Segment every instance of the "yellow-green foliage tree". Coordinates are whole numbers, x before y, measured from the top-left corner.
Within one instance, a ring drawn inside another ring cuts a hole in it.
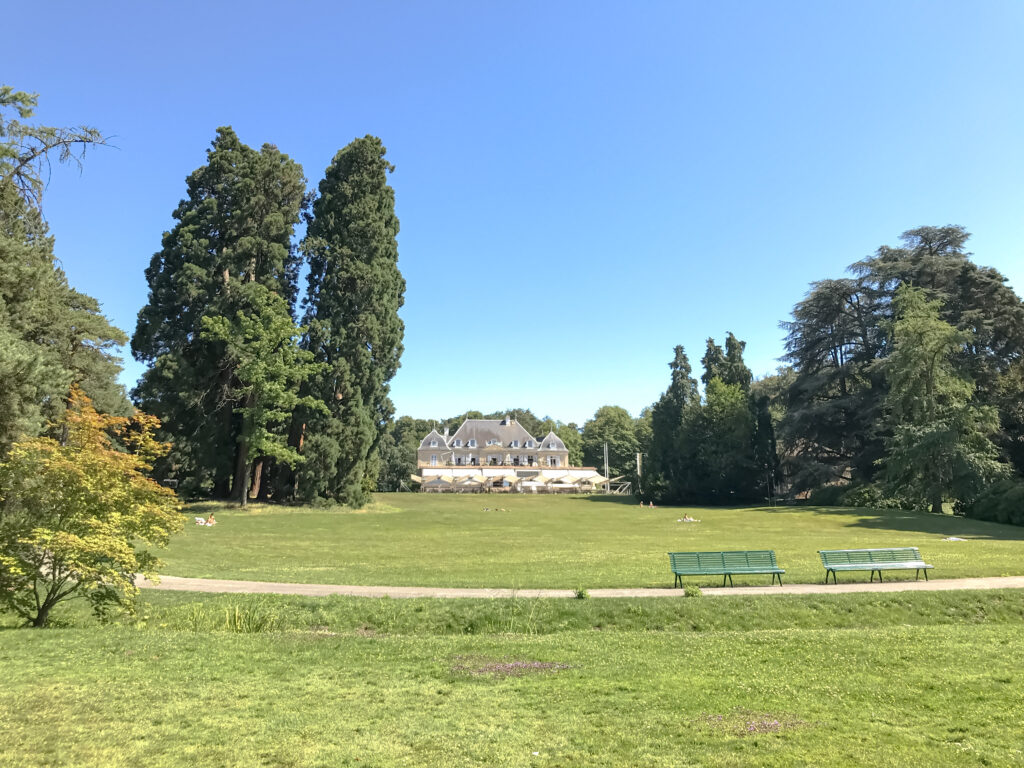
[[[0,467],[0,608],[12,611],[36,627],[46,627],[55,604],[77,597],[89,601],[98,617],[117,607],[132,612],[138,591],[133,579],[137,572],[153,577],[159,561],[145,546],[163,546],[184,524],[177,495],[145,476],[153,460],[167,451],[167,446],[152,438],[159,421],[142,413],[125,419],[99,414],[80,390],[73,389],[59,434],[64,435],[61,441],[43,437],[25,438],[15,443]]]

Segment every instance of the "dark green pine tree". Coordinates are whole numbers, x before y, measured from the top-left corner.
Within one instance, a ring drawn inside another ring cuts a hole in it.
[[[897,317],[892,326],[892,350],[883,365],[890,387],[885,402],[883,423],[888,435],[883,465],[890,492],[916,506],[940,515],[944,502],[970,503],[986,486],[1008,474],[1008,466],[999,461],[999,451],[991,439],[1000,426],[996,407],[974,403],[975,383],[957,372],[953,360],[957,352],[970,342],[971,336],[940,319],[940,302],[927,300],[923,289],[904,285],[895,292],[893,303]]]
[[[673,361],[669,363],[672,378],[669,387],[652,408],[651,421],[651,441],[647,469],[642,483],[644,496],[651,497],[663,502],[680,500],[684,495],[680,486],[683,482],[685,469],[682,465],[679,443],[683,422],[684,409],[692,403],[700,401],[696,381],[692,376],[692,369],[683,346],[675,346]]]
[[[728,332],[725,343],[725,353],[721,376],[724,383],[737,385],[745,392],[749,392],[753,376],[751,371],[746,365],[743,359],[743,353],[747,343],[738,339],[732,332]]]
[[[265,144],[258,152],[242,143],[231,128],[219,128],[205,164],[187,178],[187,196],[174,211],[175,227],[164,235],[162,249],[154,255],[145,275],[150,289],[148,302],[140,312],[131,348],[136,359],[150,364],[133,395],[142,408],[162,419],[165,438],[170,438],[174,449],[157,470],[178,477],[187,491],[239,496],[243,493],[245,469],[239,466],[244,419],[237,372],[239,357],[223,339],[204,333],[204,318],[234,318],[244,307],[242,285],[256,282],[289,306],[295,301],[298,259],[291,242],[304,200],[305,184],[301,167],[273,146]]]
[[[33,115],[37,97],[0,85],[0,456],[20,435],[36,436],[62,415],[72,384],[76,384],[92,399],[98,411],[126,416],[132,409],[117,379],[122,367],[114,349],[127,338],[104,317],[96,300],[71,288],[54,255],[54,243],[39,209],[51,155],[62,161],[78,162],[87,146],[105,143],[96,129],[41,126],[22,122]]]
[[[717,378],[722,379],[724,375],[726,366],[726,359],[722,347],[717,344],[712,337],[708,337],[706,344],[706,351],[701,361],[704,371],[701,377],[701,382],[706,386],[712,379]]]
[[[337,153],[319,186],[302,248],[310,267],[303,325],[307,326],[305,345],[324,368],[308,382],[308,393],[326,405],[327,414],[300,413],[300,440],[305,461],[297,473],[299,496],[309,499],[322,497],[360,506],[376,485],[376,449],[393,414],[388,387],[399,366],[404,328],[398,312],[404,301],[405,282],[397,266],[399,222],[394,209],[394,191],[386,180],[393,167],[385,158],[385,148],[378,137],[366,136],[352,142]]]

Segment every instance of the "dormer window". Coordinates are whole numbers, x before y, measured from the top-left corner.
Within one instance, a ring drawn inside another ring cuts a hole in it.
[[[525,444],[525,448],[530,449],[534,448],[534,441],[532,440],[527,440]]]
[[[453,441],[452,445],[457,448],[462,446],[462,441],[458,439],[457,439]]]
[[[430,443],[430,448],[434,448],[438,447],[438,443],[436,439],[432,439]]]
[[[512,440],[510,446],[511,448],[516,449],[520,447],[520,441],[516,440]]]
[[[478,447],[477,446],[477,441],[474,439],[469,439],[467,443],[467,447],[472,448]]]
[[[491,439],[487,441],[486,445],[489,446],[495,445],[499,444],[499,440],[495,439]]]

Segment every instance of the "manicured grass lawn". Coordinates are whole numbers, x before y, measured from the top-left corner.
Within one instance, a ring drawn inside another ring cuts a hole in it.
[[[863,766],[967,766],[1020,764],[1019,713],[1024,707],[1023,595],[1015,592],[916,595],[906,604],[893,596],[686,599],[677,601],[521,601],[524,612],[547,602],[559,606],[537,622],[536,631],[471,635],[437,632],[437,617],[463,601],[373,601],[209,596],[198,611],[179,596],[148,596],[150,621],[145,629],[119,626],[0,632],[0,720],[4,768],[47,766],[561,766]],[[163,631],[153,624],[186,620],[189,611],[211,616],[232,605],[242,611],[280,612],[285,632]],[[381,627],[343,628],[351,615],[378,604],[392,606],[405,633],[385,633]],[[472,601],[486,626],[516,601]],[[658,620],[641,615],[646,607],[675,612],[678,631],[653,631]],[[750,610],[765,618],[765,628],[736,631],[722,627]],[[610,632],[580,627],[593,609],[609,614]],[[708,628],[687,626],[686,612],[709,619]],[[326,626],[305,626],[319,603]],[[914,625],[889,623],[904,610]]]
[[[184,531],[164,554],[164,574],[309,583],[526,588],[669,587],[672,583],[666,551],[775,549],[787,583],[823,581],[824,574],[816,550],[892,546],[918,546],[926,560],[936,565],[932,578],[1024,574],[1024,528],[902,511],[802,507],[693,509],[673,508],[642,509],[617,499],[504,495],[381,494],[367,511],[257,505],[242,511],[224,505],[196,505]],[[206,514],[215,509],[219,525],[209,529],[190,524],[192,515]],[[768,583],[769,576],[736,577],[736,583]],[[914,573],[888,572],[885,580],[912,579]],[[840,580],[868,580],[867,572],[840,576]],[[706,586],[720,584],[719,578],[687,579]],[[677,522],[686,512],[703,521],[694,524]],[[942,542],[950,535],[968,539],[964,542]]]

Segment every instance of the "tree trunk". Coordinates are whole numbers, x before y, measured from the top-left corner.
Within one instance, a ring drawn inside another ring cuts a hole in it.
[[[937,488],[932,491],[931,510],[932,514],[943,514],[943,495],[940,489]]]
[[[44,603],[40,608],[36,616],[31,623],[34,628],[45,628],[48,623],[48,619],[51,606]]]
[[[265,458],[260,458],[254,464],[251,484],[249,488],[248,495],[250,499],[255,499],[259,496],[261,488],[261,479]]]
[[[248,455],[248,445],[244,441],[239,443],[232,496],[233,494],[238,500],[241,507],[247,506],[250,466]]]

